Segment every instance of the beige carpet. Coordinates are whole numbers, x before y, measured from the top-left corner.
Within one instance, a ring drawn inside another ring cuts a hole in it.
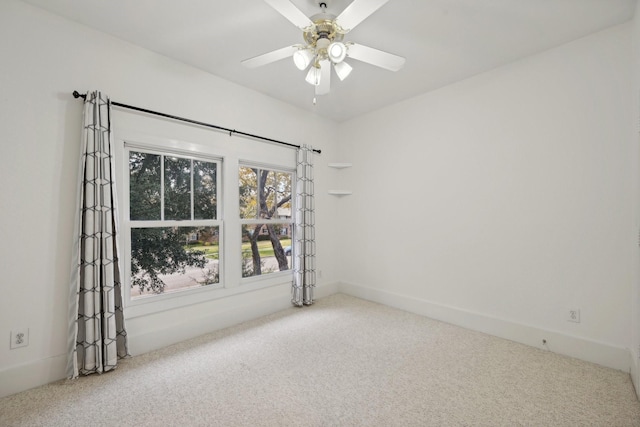
[[[628,374],[464,329],[344,295],[332,295],[305,309],[295,308],[124,361],[116,371],[72,381],[63,381],[0,399],[0,426],[449,426],[640,426],[640,407]]]

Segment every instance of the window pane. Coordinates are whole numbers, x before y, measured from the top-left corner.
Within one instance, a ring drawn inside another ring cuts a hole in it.
[[[260,170],[258,174],[259,178],[258,184],[259,218],[272,219],[289,219],[291,216],[291,173],[264,170]]]
[[[191,219],[191,197],[190,193],[191,187],[191,160],[182,158],[170,157],[165,157],[165,174],[164,178],[165,182],[165,201],[165,205],[164,220],[187,220]]]
[[[257,206],[258,202],[257,197],[257,169],[245,167],[239,167],[239,190],[240,218],[245,219],[253,219],[257,218]]]
[[[260,218],[275,218],[275,214],[277,209],[277,174],[273,171],[261,170],[260,175],[259,190],[262,197],[260,201],[265,201],[260,204]]]
[[[242,226],[242,277],[248,277],[262,275],[290,269],[291,253],[291,224],[254,224]]]
[[[279,172],[277,175],[277,203],[278,201],[277,218],[280,219],[291,219],[291,188],[292,174]]]
[[[160,197],[161,179],[160,164],[161,156],[157,155],[131,151],[129,155],[130,183],[130,220],[161,220],[161,202]]]
[[[194,219],[216,219],[216,182],[217,164],[200,161],[193,161],[194,173]]]
[[[169,293],[212,284],[219,283],[219,227],[160,227],[158,228],[131,228],[131,295],[133,299],[156,294]]]

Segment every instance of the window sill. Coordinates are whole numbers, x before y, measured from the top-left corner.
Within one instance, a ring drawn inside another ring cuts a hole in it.
[[[171,294],[161,295],[143,299],[129,301],[124,308],[125,319],[130,319],[150,315],[191,305],[200,304],[219,299],[226,298],[267,288],[284,285],[290,285],[292,281],[292,271],[281,273],[274,273],[272,277],[252,277],[243,279],[241,283],[237,286],[226,288],[221,285],[212,285]]]

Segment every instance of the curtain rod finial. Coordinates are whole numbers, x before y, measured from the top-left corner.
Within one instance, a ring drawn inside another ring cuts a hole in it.
[[[81,98],[86,99],[86,95],[83,95],[79,93],[80,92],[74,90],[72,94],[76,99],[80,97],[83,97]]]

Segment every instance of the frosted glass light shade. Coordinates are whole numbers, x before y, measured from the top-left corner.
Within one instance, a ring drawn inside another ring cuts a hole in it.
[[[341,81],[348,77],[352,70],[352,68],[348,63],[344,62],[342,62],[334,64],[334,68],[336,72],[336,73]]]
[[[314,55],[310,50],[306,49],[296,50],[293,55],[293,59],[294,63],[299,70],[305,70],[309,66],[313,59]]]
[[[337,63],[341,63],[345,59],[347,51],[346,47],[343,43],[339,42],[332,42],[327,49],[328,55],[332,62]]]
[[[308,83],[318,87],[319,83],[320,85],[321,73],[320,67],[316,67],[314,64],[309,70],[305,79]]]

